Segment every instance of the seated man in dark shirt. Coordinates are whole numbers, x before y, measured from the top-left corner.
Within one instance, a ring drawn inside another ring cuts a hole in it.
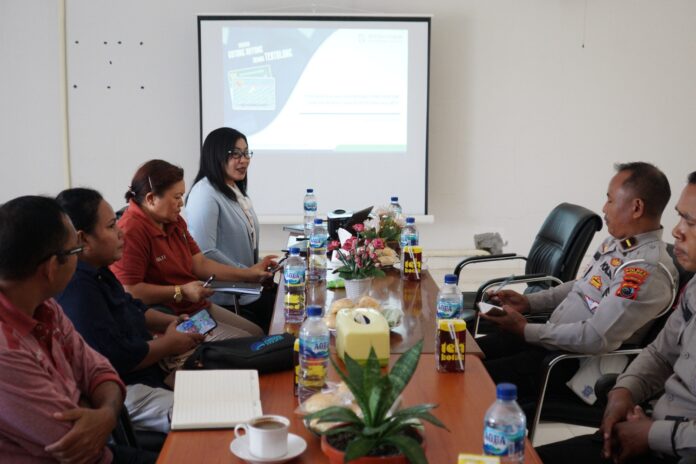
[[[126,405],[135,429],[169,432],[174,394],[164,382],[165,373],[157,363],[165,357],[186,353],[203,341],[203,335],[182,333],[175,330],[180,318],[147,308],[141,301],[131,297],[107,267],[120,258],[123,246],[123,236],[117,224],[113,210],[97,191],[78,188],[62,191],[56,199],[72,220],[84,249],[77,264],[77,270],[66,288],[57,298],[74,325],[89,345],[108,358],[127,386]],[[163,334],[153,340],[150,331]]]

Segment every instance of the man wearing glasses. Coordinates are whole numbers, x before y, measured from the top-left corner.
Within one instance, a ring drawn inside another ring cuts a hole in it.
[[[125,387],[106,359],[89,348],[52,297],[67,285],[76,268],[77,256],[82,250],[71,222],[53,199],[27,195],[10,201],[0,207],[0,373],[0,457],[11,462],[110,462],[114,459],[124,457],[120,448],[114,450],[114,456],[105,444],[116,423],[123,402]]]

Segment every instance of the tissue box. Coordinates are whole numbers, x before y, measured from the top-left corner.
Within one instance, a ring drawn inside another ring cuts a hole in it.
[[[386,366],[389,360],[390,349],[389,338],[389,327],[387,321],[379,311],[368,308],[358,308],[354,309],[342,309],[336,316],[336,348],[339,356],[343,361],[346,353],[359,363],[364,364],[368,359],[371,347],[373,347],[381,365]]]

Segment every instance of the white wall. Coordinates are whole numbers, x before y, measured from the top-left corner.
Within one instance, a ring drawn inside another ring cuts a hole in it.
[[[675,190],[663,223],[669,230],[677,220],[672,208],[688,172],[696,169],[690,150],[696,145],[696,131],[690,129],[696,115],[696,2],[685,0],[536,0],[328,1],[297,8],[283,7],[284,1],[67,0],[67,63],[80,53],[93,59],[88,69],[68,66],[68,92],[72,124],[69,130],[73,185],[90,185],[102,191],[116,207],[122,204],[121,196],[138,164],[157,155],[185,167],[188,181],[195,175],[199,134],[196,33],[195,13],[283,12],[308,13],[326,13],[433,14],[431,58],[429,209],[436,223],[421,226],[422,243],[430,250],[471,248],[473,233],[497,230],[509,241],[508,250],[526,251],[538,227],[552,207],[562,201],[575,202],[600,212],[615,161],[644,160],[653,162],[666,172]],[[62,148],[65,119],[61,96],[60,5],[50,0],[0,0],[0,119],[0,201],[30,192],[55,193],[65,186]],[[81,96],[82,85],[101,86],[111,79],[121,88],[108,105],[95,105]],[[262,249],[281,248],[285,235],[278,226],[263,226]],[[87,118],[102,122],[95,132],[77,124]],[[138,140],[138,151],[124,153],[125,141]],[[124,40],[128,47],[103,46],[102,41]],[[146,89],[141,92],[129,87],[143,81]],[[144,47],[133,46],[143,36],[148,38]],[[105,65],[109,57],[117,57],[117,65]],[[129,118],[115,118],[126,108]]]

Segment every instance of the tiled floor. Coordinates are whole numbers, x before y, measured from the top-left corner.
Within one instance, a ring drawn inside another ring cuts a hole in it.
[[[534,446],[540,446],[546,444],[571,438],[576,436],[594,433],[596,429],[587,427],[561,423],[542,422],[537,431]],[[477,289],[480,283],[491,278],[523,273],[523,265],[516,267],[494,267],[492,264],[487,267],[483,265],[464,271],[460,276],[460,289],[464,291],[473,291]],[[444,258],[431,258],[428,263],[431,264],[430,272],[437,283],[441,285],[444,281],[444,275],[452,272],[458,260],[451,261]]]

